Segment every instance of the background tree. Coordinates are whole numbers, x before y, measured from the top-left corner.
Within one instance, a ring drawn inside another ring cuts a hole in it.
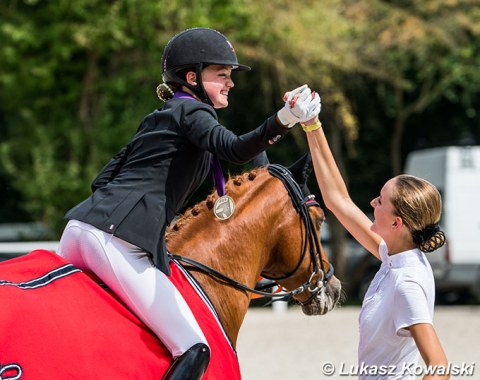
[[[366,211],[370,210],[369,202],[387,179],[402,170],[404,157],[412,149],[428,145],[442,145],[462,141],[478,143],[480,132],[478,113],[480,80],[479,63],[480,8],[475,0],[404,0],[400,1],[360,0],[286,1],[222,0],[123,0],[108,2],[97,0],[6,0],[0,3],[0,173],[1,189],[0,222],[41,220],[52,227],[56,239],[64,224],[63,214],[88,195],[91,180],[116,151],[131,138],[143,117],[161,104],[154,93],[160,79],[160,61],[164,46],[173,35],[187,27],[206,26],[220,30],[233,42],[240,60],[252,66],[252,72],[234,74],[235,88],[230,94],[231,107],[219,111],[220,121],[239,134],[250,130],[282,106],[281,94],[305,82],[321,93],[323,108],[321,117],[335,156],[349,185],[353,199]],[[290,164],[308,148],[301,129],[295,128],[285,141],[268,152],[272,162]],[[336,271],[341,276],[345,263],[345,230],[329,215]],[[203,199],[212,186],[208,182],[192,201]],[[237,172],[246,168],[225,165],[225,171]],[[316,188],[312,175],[311,187]]]
[[[450,102],[458,103],[461,92],[465,100],[478,92],[478,88],[471,87],[472,80],[478,82],[479,77],[478,70],[479,51],[478,38],[480,15],[476,1],[437,1],[404,1],[391,3],[382,1],[360,2],[348,11],[354,21],[369,19],[369,24],[361,34],[373,43],[367,44],[358,51],[358,57],[370,67],[376,67],[375,72],[367,76],[367,80],[374,80],[378,99],[382,107],[382,111],[391,123],[390,153],[391,174],[401,173],[405,152],[415,147],[405,143],[404,135],[409,122],[414,115],[421,115],[429,108]],[[475,115],[475,111],[468,100],[464,104],[466,114]],[[456,131],[456,136],[460,136],[466,132],[465,127]]]

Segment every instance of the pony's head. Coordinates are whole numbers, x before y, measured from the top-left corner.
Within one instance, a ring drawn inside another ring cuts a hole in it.
[[[262,273],[264,277],[274,280],[290,292],[301,305],[304,313],[308,315],[322,315],[332,310],[341,297],[341,283],[333,274],[333,267],[330,263],[321,244],[320,235],[321,226],[325,219],[324,213],[309,190],[307,184],[307,180],[312,168],[311,156],[307,154],[288,169],[271,164],[268,168],[270,174],[280,180],[284,189],[278,189],[279,193],[286,190],[289,196],[290,207],[283,207],[283,222],[277,225],[280,237],[276,247],[276,252]]]

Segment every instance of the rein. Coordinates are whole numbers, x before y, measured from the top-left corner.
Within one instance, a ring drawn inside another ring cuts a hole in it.
[[[216,278],[224,282],[228,285],[241,290],[263,296],[267,297],[274,298],[292,297],[305,291],[311,282],[310,280],[305,283],[299,287],[291,291],[286,292],[274,293],[267,292],[251,288],[221,273],[210,267],[195,260],[182,256],[170,254],[168,255],[173,259],[195,267],[203,272]]]
[[[280,165],[273,164],[268,166],[268,172],[273,176],[281,180],[288,192],[296,211],[300,214],[301,218],[305,225],[305,230],[306,238],[302,249],[302,253],[298,263],[292,271],[281,277],[276,278],[264,276],[267,279],[275,281],[285,279],[293,275],[300,267],[306,255],[308,242],[310,244],[310,248],[309,252],[312,264],[313,270],[309,280],[293,290],[289,291],[285,290],[278,293],[273,293],[251,288],[221,273],[210,267],[195,260],[178,255],[168,254],[170,258],[190,265],[209,275],[222,281],[228,285],[241,290],[266,297],[273,298],[285,298],[288,300],[297,295],[307,290],[312,294],[303,304],[310,302],[321,290],[327,283],[333,275],[334,271],[333,265],[330,264],[329,269],[326,273],[321,256],[320,243],[317,235],[315,232],[314,224],[307,209],[312,206],[320,207],[313,194],[305,197],[300,187],[286,168]],[[274,286],[275,282],[266,286],[261,287],[266,288]],[[318,261],[321,263],[319,268]]]

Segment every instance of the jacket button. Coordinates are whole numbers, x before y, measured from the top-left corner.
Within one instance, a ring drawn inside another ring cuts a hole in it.
[[[271,139],[268,140],[270,141],[268,141],[270,145],[271,145],[277,142],[281,137],[281,135],[277,135]]]

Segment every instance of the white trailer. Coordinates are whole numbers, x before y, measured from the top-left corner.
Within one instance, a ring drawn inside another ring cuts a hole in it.
[[[473,294],[480,299],[480,146],[449,146],[413,151],[407,157],[404,172],[424,178],[435,185],[442,194],[443,208],[443,215],[440,223],[447,237],[447,244],[441,249],[427,255],[434,271],[437,289],[439,296],[452,298],[445,301],[454,301],[459,297],[463,298],[469,293]]]

